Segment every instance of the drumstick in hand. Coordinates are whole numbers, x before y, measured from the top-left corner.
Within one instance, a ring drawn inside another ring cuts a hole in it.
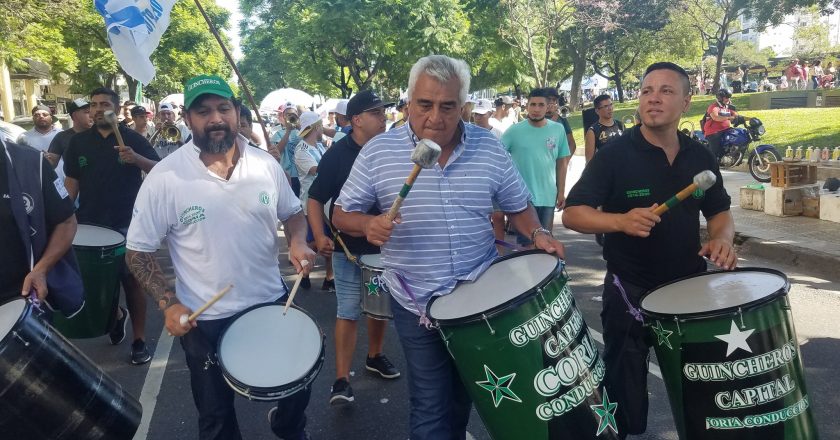
[[[181,315],[180,320],[179,320],[182,325],[186,325],[188,322],[193,321],[200,315],[231,290],[234,284],[230,284],[216,294],[202,306],[190,315],[188,316],[185,314]]]
[[[708,189],[716,183],[716,176],[711,170],[706,170],[694,176],[693,183],[689,185],[674,196],[656,208],[653,212],[657,215],[662,215],[662,214],[678,204],[699,188],[704,191]]]
[[[284,308],[283,315],[285,316],[295,296],[301,282],[304,277],[302,273],[303,271],[303,267],[307,266],[310,263],[306,260],[302,260],[301,263],[302,268],[301,273],[298,274],[298,277],[293,286],[288,299]]]
[[[416,145],[411,155],[411,160],[415,164],[410,174],[407,178],[401,190],[390,209],[386,215],[388,219],[392,221],[397,216],[400,207],[403,201],[408,194],[421,170],[424,168],[432,168],[439,158],[442,151],[440,146],[436,143],[428,139],[422,139]]]

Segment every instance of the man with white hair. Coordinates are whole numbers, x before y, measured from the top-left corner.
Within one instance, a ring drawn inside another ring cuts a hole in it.
[[[385,282],[391,294],[394,322],[406,359],[411,407],[410,436],[413,440],[465,438],[471,400],[438,331],[417,323],[428,323],[424,311],[431,297],[450,294],[459,281],[474,281],[497,257],[490,217],[494,199],[507,214],[516,230],[535,238],[537,248],[562,256],[564,247],[540,226],[524,182],[497,138],[486,130],[461,122],[461,112],[470,84],[470,69],[464,61],[440,55],[430,55],[419,60],[411,69],[408,86],[409,120],[404,126],[378,135],[361,150],[336,203],[333,222],[343,232],[357,236],[365,236],[370,243],[381,248]],[[420,173],[394,222],[385,215],[366,214],[374,206],[384,213],[389,210],[403,186],[402,176],[408,176],[414,165],[409,157],[420,139],[428,139],[440,145],[442,153],[434,167]]]

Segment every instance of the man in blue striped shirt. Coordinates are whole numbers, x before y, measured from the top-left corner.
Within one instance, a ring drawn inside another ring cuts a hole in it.
[[[476,279],[497,256],[490,219],[494,199],[507,214],[515,229],[534,238],[536,247],[563,257],[563,246],[541,227],[524,182],[497,138],[488,131],[460,121],[461,108],[466,101],[470,83],[469,68],[464,61],[438,55],[421,58],[412,68],[408,84],[409,115],[408,124],[375,137],[360,152],[338,199],[333,221],[345,233],[365,237],[374,245],[381,246],[385,280],[391,293],[395,325],[406,357],[411,401],[410,431],[412,440],[464,439],[471,402],[437,331],[416,324],[431,297],[449,294],[459,281]],[[421,171],[395,222],[389,221],[385,215],[373,216],[365,213],[374,206],[387,213],[412,169],[411,153],[419,139],[430,139],[442,147],[442,153],[435,167]],[[398,278],[404,280],[409,290],[404,289]]]

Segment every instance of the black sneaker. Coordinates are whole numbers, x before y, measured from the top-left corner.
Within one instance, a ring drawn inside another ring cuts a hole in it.
[[[141,339],[137,339],[132,343],[131,356],[131,364],[135,365],[139,365],[144,364],[150,361],[152,357],[147,348],[145,342]]]
[[[311,287],[311,282],[309,276],[308,276],[306,277],[305,277],[301,280],[300,287],[306,289],[310,289]]]
[[[330,404],[333,405],[345,404],[354,401],[354,395],[351,387],[346,378],[340,378],[335,381],[331,389]]]
[[[117,345],[121,343],[125,338],[126,334],[126,328],[129,315],[127,309],[120,306],[119,309],[122,313],[122,317],[116,320],[113,326],[109,332],[110,341],[112,345]]]
[[[333,292],[335,292],[335,284],[334,279],[328,280],[325,279],[322,285],[321,290]]]
[[[372,358],[367,356],[366,363],[366,370],[377,373],[383,378],[390,379],[398,378],[401,374],[384,354],[380,354]]]

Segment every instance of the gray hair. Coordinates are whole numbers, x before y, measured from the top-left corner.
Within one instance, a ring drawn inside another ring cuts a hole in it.
[[[408,85],[407,96],[408,100],[411,100],[416,83],[421,74],[427,74],[441,83],[446,83],[455,78],[459,81],[460,87],[458,98],[459,105],[463,105],[467,100],[470,83],[470,69],[467,63],[461,59],[457,59],[442,55],[429,55],[418,60],[411,68]]]

